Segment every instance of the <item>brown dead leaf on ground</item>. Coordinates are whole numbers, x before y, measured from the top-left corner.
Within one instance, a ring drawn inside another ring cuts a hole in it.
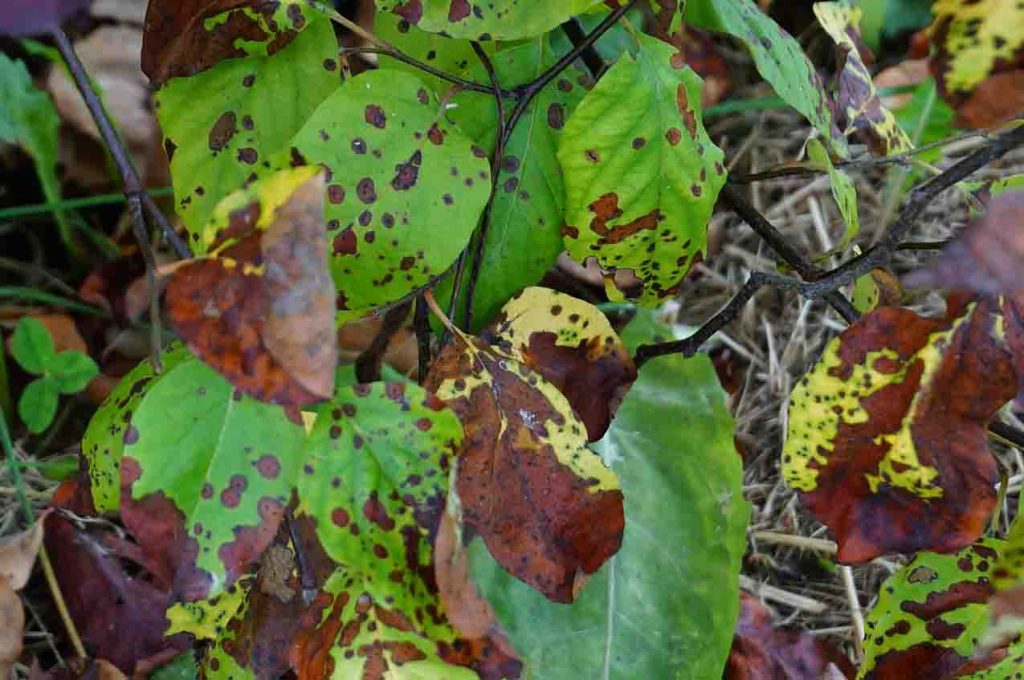
[[[26,585],[43,541],[45,515],[43,515],[30,528],[0,541],[0,678],[6,678],[12,665],[21,654],[25,619],[21,600],[17,593]]]
[[[21,654],[24,623],[24,611],[20,597],[4,578],[0,576],[0,677],[7,677],[11,670],[13,664]]]

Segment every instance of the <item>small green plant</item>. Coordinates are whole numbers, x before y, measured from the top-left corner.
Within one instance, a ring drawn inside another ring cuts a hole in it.
[[[46,429],[54,419],[60,394],[74,394],[80,392],[99,371],[97,365],[89,356],[77,351],[69,350],[57,353],[52,336],[44,324],[32,317],[22,317],[11,339],[11,355],[24,370],[39,377],[25,387],[18,402],[18,414],[32,433],[39,433]]]

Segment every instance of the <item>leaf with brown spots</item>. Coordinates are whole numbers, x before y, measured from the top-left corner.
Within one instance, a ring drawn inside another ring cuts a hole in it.
[[[795,680],[806,678],[854,678],[856,672],[848,657],[831,642],[806,632],[773,626],[771,612],[753,596],[741,591],[739,620],[723,676],[727,680],[758,680],[772,678]],[[838,675],[829,675],[829,666],[833,666]]]
[[[837,90],[834,94],[836,106],[840,113],[837,120],[840,130],[847,136],[855,132],[863,134],[873,154],[884,156],[902,153],[911,150],[912,144],[892,113],[883,106],[866,65],[861,57],[860,20],[862,9],[842,2],[818,2],[813,5],[813,10],[822,27],[835,42],[838,56],[837,61],[843,66],[837,77]]]
[[[484,41],[489,40],[514,40],[537,36],[555,28],[561,23],[599,3],[601,0],[559,0],[555,2],[530,2],[522,0],[377,0],[376,4],[381,11],[398,15],[420,29],[453,37]]]
[[[623,501],[617,477],[586,444],[588,432],[558,388],[527,366],[527,360],[516,347],[491,347],[480,339],[460,334],[457,341],[444,348],[431,368],[425,384],[456,412],[467,434],[458,458],[456,484],[466,526],[481,535],[495,559],[508,571],[555,602],[572,602],[587,577],[620,549],[624,524]]]
[[[997,464],[987,448],[986,428],[991,417],[1018,392],[1012,357],[1003,336],[999,305],[984,297],[972,301],[951,301],[946,320],[930,320],[902,308],[882,308],[867,314],[828,344],[818,364],[802,379],[790,397],[787,439],[783,450],[782,471],[787,483],[799,492],[804,505],[834,532],[839,544],[838,560],[858,563],[886,553],[926,550],[952,551],[978,539],[996,502]]]
[[[625,54],[589,92],[566,123],[557,154],[565,176],[566,212],[562,233],[568,253],[581,264],[593,256],[604,270],[630,269],[643,285],[639,291],[619,291],[609,280],[607,293],[615,299],[634,298],[641,304],[654,306],[676,294],[690,269],[706,251],[706,229],[717,195],[725,180],[722,151],[712,143],[702,123],[700,108],[700,78],[690,69],[674,60],[675,50],[657,39],[642,36],[637,58]]]
[[[604,314],[595,306],[566,294],[540,287],[526,289],[506,303],[497,317],[481,334],[481,338],[505,353],[520,355],[526,365],[556,387],[567,399],[580,420],[586,425],[589,441],[596,441],[603,436],[619,403],[637,375],[633,360]]]
[[[349,79],[317,109],[291,141],[292,155],[308,164],[321,164],[327,168],[328,200],[325,212],[331,257],[331,272],[337,285],[339,318],[345,320],[396,301],[444,273],[463,251],[478,221],[490,190],[490,175],[485,153],[445,119],[442,107],[419,79],[401,71],[375,70]]]
[[[1024,662],[1024,642],[1019,638],[1009,645],[987,652],[976,650],[976,644],[984,634],[988,621],[987,601],[993,592],[992,576],[999,552],[1005,548],[1005,541],[985,539],[947,556],[923,552],[883,582],[877,603],[865,620],[864,658],[857,678],[868,679],[937,678],[963,677],[997,679],[1011,678]]]
[[[131,413],[120,468],[122,521],[136,536],[152,572],[171,587],[174,600],[192,601],[215,597],[248,571],[275,535],[292,491],[304,434],[303,426],[292,421],[282,408],[265,404],[239,393],[233,386],[201,361],[192,359],[180,362],[147,385],[141,401]]]
[[[164,143],[175,191],[175,208],[189,233],[194,253],[204,254],[207,244],[199,242],[199,233],[208,224],[215,206],[227,195],[276,169],[271,166],[271,158],[279,154],[317,106],[336,88],[339,81],[337,44],[330,21],[321,13],[294,0],[284,3],[261,2],[257,7],[286,17],[279,26],[294,26],[288,15],[298,11],[302,18],[297,36],[292,28],[288,44],[269,55],[267,44],[245,43],[238,50],[252,49],[244,56],[224,60],[188,77],[175,77],[161,84],[156,93],[156,112],[165,137]],[[219,19],[204,20],[201,25],[227,31],[238,23],[255,27],[266,24],[266,17],[249,2],[246,9],[235,9],[222,24]],[[203,42],[198,48],[223,49],[236,45]],[[239,0],[209,0],[214,3],[241,5]],[[164,0],[158,4],[167,7],[178,6],[177,0]],[[194,0],[184,4],[195,7]]]
[[[317,168],[307,167],[279,172],[225,199],[218,207],[203,236],[213,255],[187,262],[175,270],[167,286],[166,303],[172,325],[191,349],[243,392],[269,403],[303,405],[331,397],[338,354],[334,320],[334,289],[328,270],[323,224],[324,180]]]
[[[961,127],[995,127],[1018,116],[1024,108],[1024,6],[1012,0],[937,0],[931,9],[934,19],[929,31],[933,47],[931,62],[942,98],[958,112],[956,124]]]
[[[1005,544],[999,549],[999,556],[992,569],[992,584],[995,591],[989,603],[989,611],[990,623],[982,643],[985,649],[997,648],[1024,634],[1024,515],[1019,515],[1010,528]]]

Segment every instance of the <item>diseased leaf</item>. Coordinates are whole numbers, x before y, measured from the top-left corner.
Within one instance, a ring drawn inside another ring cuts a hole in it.
[[[484,41],[491,40],[513,40],[540,35],[554,28],[574,15],[581,13],[601,0],[561,0],[557,2],[536,3],[519,0],[376,0],[379,10],[399,15],[412,25],[426,31],[445,34],[453,37]]]
[[[490,178],[485,151],[474,145],[444,119],[444,110],[418,78],[399,71],[376,70],[364,73],[347,81],[311,115],[291,141],[291,156],[295,162],[324,165],[327,169],[328,201],[325,212],[331,256],[330,267],[338,290],[337,307],[342,321],[396,301],[444,273],[463,250],[475,228],[489,192]]]
[[[10,349],[13,357],[23,369],[30,373],[41,375],[45,373],[52,360],[56,356],[53,339],[45,325],[39,320],[29,316],[22,316],[10,340]]]
[[[479,59],[474,52],[470,41],[425,31],[413,25],[401,15],[378,11],[375,15],[374,32],[377,37],[390,43],[406,54],[430,66],[456,77],[468,78],[471,72],[479,63]],[[456,86],[451,82],[432,75],[402,61],[380,54],[379,65],[382,69],[405,71],[418,77],[428,84],[435,94],[441,99]],[[496,47],[494,42],[481,43],[482,49],[493,59]],[[489,82],[484,78],[481,83]]]
[[[82,450],[88,475],[92,502],[97,512],[102,513],[117,511],[120,501],[120,462],[126,443],[135,435],[128,435],[133,415],[147,393],[150,383],[166,375],[180,363],[193,358],[190,352],[179,342],[166,348],[161,357],[164,373],[157,374],[149,358],[141,362],[120,380],[91,419],[83,437]]]
[[[609,295],[616,299],[630,297],[645,305],[655,305],[675,295],[692,265],[706,249],[706,227],[718,193],[725,180],[722,151],[712,143],[704,128],[700,111],[700,77],[674,58],[676,52],[668,45],[651,37],[641,37],[637,58],[624,55],[599,81],[568,119],[557,155],[565,175],[566,213],[562,232],[568,253],[581,264],[593,256],[604,270],[629,269],[642,283],[641,291],[621,291],[608,284]]]
[[[1021,637],[1024,632],[1024,522],[1023,515],[1018,515],[1010,529],[1005,544],[1000,547],[999,554],[992,571],[992,584],[995,591],[989,602],[989,625],[982,643],[985,649],[997,648]]]
[[[150,0],[147,9],[141,61],[142,70],[157,87],[173,77],[187,77],[214,67],[223,60],[257,55],[269,56],[288,46],[305,26],[306,20],[300,2],[293,0],[269,3],[246,0]]]
[[[138,539],[151,571],[171,586],[175,599],[189,601],[214,597],[244,574],[273,539],[290,497],[304,435],[303,427],[289,419],[283,410],[245,397],[204,363],[194,359],[181,362],[147,385],[124,436],[125,445],[121,462],[121,518]]]
[[[473,296],[473,330],[477,330],[492,318],[509,298],[526,286],[536,284],[556,261],[563,248],[560,230],[564,213],[564,183],[557,155],[558,143],[564,125],[584,95],[587,77],[571,66],[536,95],[513,131],[500,159],[496,190],[489,214],[479,280]],[[558,59],[547,36],[498,52],[492,59],[496,74],[504,88],[528,84]],[[466,91],[456,96],[451,116],[473,140],[492,155],[495,146],[497,114],[493,96]],[[487,83],[487,74],[478,65],[470,74],[473,79]],[[451,297],[446,290],[439,298]]]
[[[907,286],[926,287],[938,287],[969,290],[991,295],[1024,293],[1024,281],[1020,275],[1024,260],[1024,191],[1001,191],[993,186],[987,190],[993,196],[987,203],[987,209],[984,215],[975,219],[951,242],[945,246],[939,255],[903,278]]]
[[[605,316],[593,305],[563,293],[540,287],[529,287],[502,306],[501,312],[481,335],[482,339],[507,354],[521,356],[524,364],[551,383],[566,397],[576,414],[586,426],[589,441],[595,441],[604,436],[616,408],[636,376],[636,368],[630,355]]]
[[[619,549],[623,528],[622,497],[616,477],[586,445],[586,428],[558,389],[526,365],[526,359],[514,348],[489,347],[483,340],[460,334],[457,341],[445,347],[432,365],[425,384],[454,410],[467,433],[457,464],[456,486],[466,525],[481,535],[494,557],[505,569],[555,602],[572,602],[586,578]]]
[[[840,113],[837,123],[844,134],[849,135],[854,132],[860,132],[867,140],[873,154],[884,156],[902,153],[912,149],[911,142],[890,111],[884,107],[876,90],[870,73],[860,54],[861,41],[859,28],[862,9],[843,2],[818,2],[813,5],[814,13],[822,27],[835,42],[838,54],[838,63],[842,64],[842,69],[838,75],[838,88],[835,94],[836,106]]]
[[[938,82],[940,95],[958,112],[957,124],[964,127],[994,127],[1017,116],[1024,105],[1024,8],[1012,0],[983,0],[967,3],[956,0],[936,0],[931,10],[935,18],[929,31],[934,48],[932,52],[932,68]]]
[[[26,385],[19,399],[18,406],[18,415],[32,433],[39,433],[43,431],[52,423],[56,413],[59,397],[58,383],[52,378],[47,376],[35,380]]]
[[[977,540],[995,504],[996,464],[988,450],[985,431],[989,420],[1018,391],[1011,357],[1001,337],[1000,309],[990,300],[982,299],[962,304],[952,303],[945,321],[928,320],[902,308],[881,308],[863,317],[827,345],[817,365],[801,381],[791,394],[787,439],[783,451],[782,472],[788,484],[799,492],[804,505],[835,533],[839,546],[837,557],[841,562],[861,562],[886,553],[925,550],[952,551]]]
[[[975,654],[975,646],[984,633],[988,618],[986,603],[993,591],[991,576],[998,554],[1005,544],[1002,540],[985,539],[949,555],[921,553],[882,584],[877,603],[865,619],[865,652],[858,678],[940,678],[968,676],[972,678],[1011,678],[1024,660],[1024,644],[1019,640],[1009,647],[986,654]]]
[[[807,151],[809,159],[826,170],[829,176],[832,194],[838,207],[846,227],[843,238],[839,247],[844,249],[859,233],[860,228],[856,189],[852,179],[844,172],[833,164],[823,144],[818,139],[810,139],[807,144]]]
[[[824,639],[802,631],[773,626],[771,612],[749,593],[741,592],[739,619],[723,677],[727,680],[756,680],[762,678],[830,678],[839,677],[854,678],[856,671],[848,657],[832,643]],[[830,665],[839,675],[829,674]]]
[[[209,223],[213,209],[225,196],[272,171],[270,159],[286,148],[288,141],[339,82],[337,44],[329,19],[320,13],[293,1],[278,6],[285,14],[299,10],[303,18],[302,29],[284,48],[265,57],[264,48],[244,43],[257,51],[251,56],[227,59],[190,77],[172,78],[160,86],[156,94],[157,114],[165,136],[164,147],[168,157],[175,191],[175,208],[189,232],[197,255],[206,252],[197,244],[201,230]],[[263,16],[251,9],[239,9],[229,14],[203,21],[202,26],[235,25],[252,26]],[[242,0],[214,0],[240,5]],[[170,0],[159,3],[168,7],[178,4]],[[210,50],[220,49],[211,43]]]
[[[88,8],[92,0],[5,0],[0,10],[0,34],[15,37],[36,35],[49,32],[55,28],[59,28],[63,22]]]
[[[327,248],[323,233],[324,178],[318,168],[306,167],[277,173],[227,197],[216,209],[213,223],[204,230],[203,241],[211,245],[213,256],[186,262],[175,270],[166,291],[166,304],[172,325],[193,351],[245,393],[270,403],[303,405],[331,397],[338,354],[334,320],[334,292],[327,265]]]
[[[839,130],[833,117],[822,80],[796,40],[757,7],[753,0],[710,0],[710,3],[688,3],[686,17],[689,22],[700,28],[726,32],[741,41],[749,51],[761,76],[770,83],[780,97],[804,116],[828,142],[832,153],[840,157],[846,157],[848,150],[845,138]]]
[[[704,355],[688,359],[671,355],[644,366],[603,440],[595,445],[610,468],[621,476],[626,518],[622,549],[591,577],[572,605],[552,606],[537,593],[514,580],[488,557],[477,540],[469,545],[472,570],[525,664],[525,676],[555,680],[585,678],[720,678],[736,623],[738,604],[737,574],[744,549],[748,507],[743,498],[741,461],[733,445],[733,424],[711,362]],[[627,328],[624,334],[631,345],[651,339],[642,328]]]

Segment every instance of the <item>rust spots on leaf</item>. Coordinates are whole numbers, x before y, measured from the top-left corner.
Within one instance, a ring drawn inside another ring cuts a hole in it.
[[[681,82],[677,85],[676,99],[677,107],[680,114],[683,118],[685,126],[691,138],[697,140],[697,124],[695,112],[689,105],[686,84]]]
[[[218,152],[224,149],[238,130],[237,125],[237,117],[235,111],[228,111],[221,114],[210,129],[208,137],[208,146],[212,152]]]
[[[450,0],[448,16],[448,21],[454,23],[462,20],[468,17],[471,12],[471,8],[469,0]]]
[[[399,164],[396,168],[396,174],[391,182],[391,186],[398,191],[405,191],[409,190],[415,186],[418,180],[419,170],[422,163],[422,153],[417,149],[406,162]]]
[[[380,106],[371,104],[365,107],[364,118],[366,123],[371,125],[379,129],[385,129],[387,121],[387,118],[384,111]]]
[[[625,224],[609,226],[609,222],[617,219],[623,215],[618,203],[619,198],[617,193],[607,193],[597,198],[589,207],[594,215],[590,223],[590,229],[602,237],[599,241],[600,245],[619,243],[641,231],[656,229],[661,219],[660,210],[656,209],[644,215],[638,217]]]

